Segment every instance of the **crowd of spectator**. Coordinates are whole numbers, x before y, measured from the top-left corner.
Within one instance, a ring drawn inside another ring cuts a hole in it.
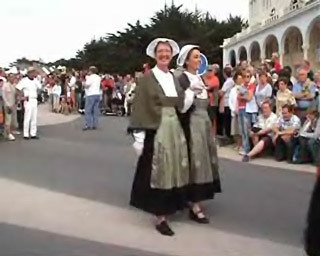
[[[207,83],[208,89],[215,101],[209,108],[209,113],[213,121],[213,127],[219,137],[226,138],[235,143],[235,148],[243,157],[242,161],[247,162],[263,154],[273,154],[277,161],[287,161],[291,163],[318,163],[320,156],[320,121],[319,117],[320,107],[319,91],[320,87],[320,71],[313,72],[307,59],[293,72],[290,66],[282,67],[279,61],[278,54],[274,53],[271,60],[263,63],[256,68],[243,61],[234,68],[228,65],[223,70],[223,77],[219,77],[219,68],[215,66],[209,70],[206,76],[210,76],[211,81],[217,81],[212,85]]]

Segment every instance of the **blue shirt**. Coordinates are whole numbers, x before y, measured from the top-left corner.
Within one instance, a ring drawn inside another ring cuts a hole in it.
[[[312,102],[312,101],[296,99],[297,103],[299,109],[307,109],[311,106]],[[293,90],[292,90],[294,94],[299,94],[303,93],[304,87],[302,83],[301,82],[297,82],[297,83],[293,85]],[[313,83],[311,87],[310,85],[310,96],[315,97],[315,94],[316,88],[314,84]]]

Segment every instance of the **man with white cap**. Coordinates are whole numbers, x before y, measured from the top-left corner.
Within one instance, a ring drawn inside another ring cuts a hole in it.
[[[38,92],[41,88],[41,84],[37,78],[36,80],[37,73],[34,67],[29,67],[27,77],[23,78],[18,84],[16,88],[23,93],[24,99],[24,107],[25,111],[24,116],[24,124],[23,135],[25,140],[34,139],[40,139],[37,135],[37,111],[38,103],[37,99],[38,95]]]
[[[17,120],[16,98],[16,76],[15,76],[18,72],[16,68],[11,68],[7,73],[7,82],[5,82],[2,88],[2,95],[4,103],[5,115],[5,134],[6,138],[10,141],[14,141],[15,139],[13,133],[18,134],[20,133],[14,130],[18,127]]]

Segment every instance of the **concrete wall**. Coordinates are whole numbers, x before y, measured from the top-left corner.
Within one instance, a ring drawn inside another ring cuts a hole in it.
[[[230,51],[234,50],[236,54],[237,62],[239,61],[240,48],[244,46],[247,51],[248,61],[251,61],[251,50],[253,42],[258,42],[261,50],[261,58],[265,60],[266,50],[266,44],[267,40],[272,34],[276,39],[279,45],[279,52],[282,56],[281,60],[283,63],[285,40],[289,32],[295,27],[299,30],[302,36],[303,46],[303,58],[308,58],[308,54],[310,47],[310,38],[311,30],[314,25],[316,20],[320,19],[320,1],[316,3],[309,6],[307,6],[303,9],[290,13],[282,17],[278,20],[272,24],[262,27],[262,28],[247,34],[237,35],[237,40],[225,44],[224,49],[224,57],[223,55],[224,64],[229,64],[229,59]],[[287,0],[285,1],[281,0],[276,2],[289,2]],[[301,55],[297,54],[297,58],[301,58]],[[284,3],[280,4],[284,6]],[[312,54],[316,54],[315,52]]]

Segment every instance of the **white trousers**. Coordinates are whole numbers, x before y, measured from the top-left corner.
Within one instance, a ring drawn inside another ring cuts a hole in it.
[[[37,135],[37,106],[38,104],[37,99],[29,99],[29,101],[25,101],[24,104],[25,111],[24,116],[24,137],[29,137],[29,135],[32,137]],[[30,130],[30,135],[29,133]]]

